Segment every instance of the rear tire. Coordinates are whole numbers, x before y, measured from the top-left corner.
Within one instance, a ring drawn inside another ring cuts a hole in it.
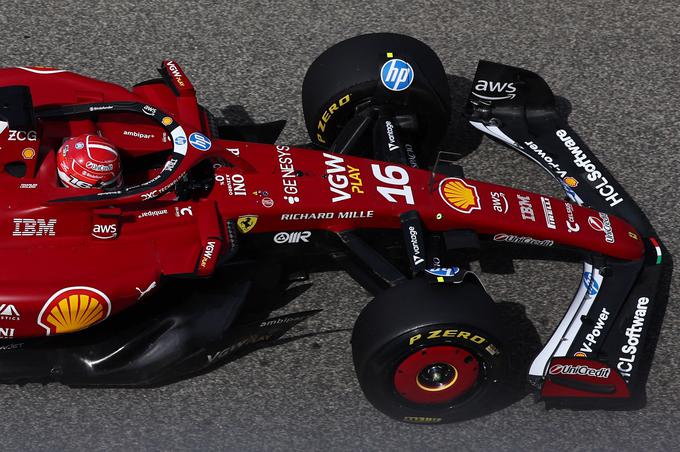
[[[474,418],[494,411],[505,405],[504,388],[510,374],[509,357],[502,324],[496,311],[496,305],[479,284],[468,281],[457,284],[433,284],[423,279],[417,279],[388,290],[367,305],[358,318],[353,331],[352,346],[356,373],[365,396],[378,410],[395,419],[413,423],[449,423]]]
[[[343,128],[358,111],[378,105],[388,105],[395,115],[416,115],[419,129],[414,137],[416,147],[425,160],[431,159],[423,154],[433,154],[435,148],[441,141],[446,131],[451,113],[449,88],[446,74],[441,62],[433,50],[422,42],[408,36],[388,33],[379,33],[358,36],[341,42],[327,49],[310,66],[303,81],[302,98],[306,126],[313,143],[327,150]],[[390,91],[382,84],[380,74],[382,66],[392,58],[406,61],[413,68],[413,80],[409,87],[400,91]],[[361,147],[361,151],[369,149],[373,144],[367,139],[362,141],[355,147]]]

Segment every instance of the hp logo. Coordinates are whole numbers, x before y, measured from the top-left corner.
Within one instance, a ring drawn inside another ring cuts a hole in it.
[[[386,88],[393,91],[402,91],[408,88],[414,80],[414,72],[410,64],[400,59],[392,59],[383,64],[381,71],[381,81]]]
[[[592,297],[596,295],[599,291],[599,285],[593,277],[592,272],[584,272],[583,277],[583,284],[586,289],[588,296]]]
[[[207,137],[201,133],[195,132],[190,135],[189,140],[192,146],[197,149],[203,151],[208,151],[211,147],[211,140]]]

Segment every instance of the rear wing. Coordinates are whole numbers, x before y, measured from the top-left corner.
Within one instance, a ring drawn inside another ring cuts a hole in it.
[[[465,116],[473,126],[488,136],[510,147],[538,164],[560,183],[570,201],[599,210],[602,214],[576,227],[589,227],[602,232],[604,241],[617,240],[608,224],[608,215],[618,216],[637,229],[645,246],[645,257],[638,261],[624,262],[596,255],[589,256],[584,260],[582,281],[567,312],[550,339],[531,365],[529,373],[530,381],[541,389],[541,395],[552,406],[587,406],[594,402],[598,408],[608,403],[615,406],[638,405],[644,398],[644,389],[649,363],[644,363],[643,357],[651,361],[668,296],[665,276],[669,279],[672,268],[670,257],[647,218],[614,177],[594,155],[585,143],[558,113],[553,93],[547,83],[535,73],[522,69],[486,61],[480,61],[466,106]]]

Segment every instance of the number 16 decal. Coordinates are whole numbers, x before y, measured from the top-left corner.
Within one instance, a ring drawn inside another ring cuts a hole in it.
[[[377,186],[376,188],[381,195],[390,202],[395,203],[399,202],[395,197],[400,196],[404,197],[405,202],[410,205],[414,204],[414,200],[411,187],[408,185],[409,181],[409,174],[404,168],[392,165],[385,166],[384,171],[384,175],[381,171],[381,166],[377,164],[372,164],[371,166],[374,177],[379,181],[392,187]]]

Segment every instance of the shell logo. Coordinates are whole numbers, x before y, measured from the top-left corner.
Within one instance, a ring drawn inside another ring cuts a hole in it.
[[[439,188],[440,197],[453,209],[463,213],[467,214],[475,210],[481,210],[479,198],[476,187],[459,178],[447,178],[441,181]]]
[[[22,157],[25,159],[30,160],[34,158],[36,153],[35,154],[35,149],[31,148],[26,148],[22,150]]]
[[[563,180],[568,187],[574,188],[578,186],[578,180],[573,177],[569,176],[565,176]]]
[[[46,302],[41,311],[37,323],[46,330],[46,335],[70,333],[88,328],[99,322],[104,320],[111,314],[111,300],[102,292],[94,288],[82,286],[66,287],[57,292]]]

